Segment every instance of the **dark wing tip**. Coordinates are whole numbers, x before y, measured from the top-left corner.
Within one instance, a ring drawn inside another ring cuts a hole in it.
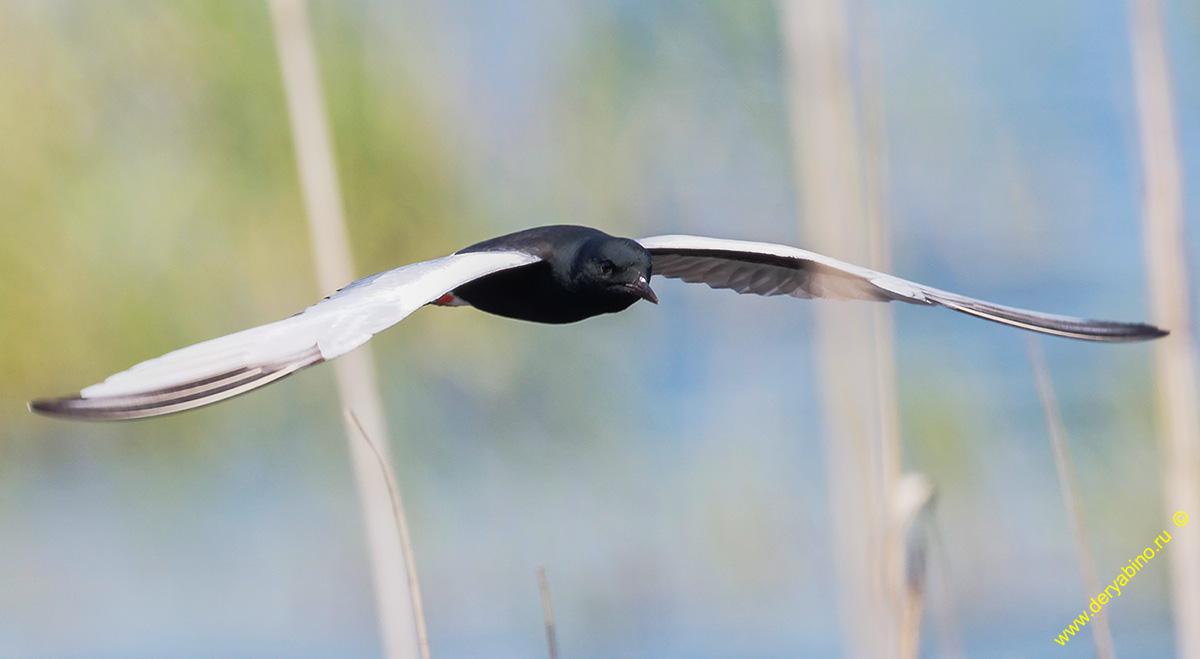
[[[46,416],[70,420],[95,421],[126,420],[167,413],[155,411],[156,407],[137,397],[85,398],[78,396],[70,396],[61,398],[32,400],[28,404],[29,411]]]
[[[71,416],[70,410],[73,402],[83,400],[79,396],[52,399],[37,399],[27,403],[28,409],[32,412],[47,416],[58,417],[64,417]]]
[[[54,417],[85,421],[106,421],[129,420],[177,413],[217,402],[252,390],[280,379],[307,367],[324,361],[318,346],[314,346],[278,362],[239,368],[168,387],[126,394],[88,398],[80,396],[35,400],[28,403],[29,409],[36,413]]]
[[[1076,323],[1046,323],[1041,326],[1052,333],[1061,329],[1060,335],[1072,338],[1102,342],[1134,342],[1149,341],[1167,336],[1169,332],[1149,324],[1108,321],[1083,321]]]
[[[29,402],[28,407],[31,412],[50,417],[73,420],[116,420],[136,417],[126,415],[130,411],[124,407],[116,408],[107,399],[89,399],[78,396],[69,396],[60,398],[46,399],[37,399]],[[126,414],[117,414],[122,411]]]
[[[1170,332],[1149,324],[1095,320],[1048,314],[995,304],[933,289],[925,289],[924,293],[931,302],[971,315],[995,322],[1043,333],[1076,339],[1109,343],[1149,341],[1165,336]]]
[[[1155,326],[1147,324],[1139,324],[1139,331],[1140,333],[1137,340],[1151,340],[1164,337],[1170,334],[1170,330],[1165,330]]]

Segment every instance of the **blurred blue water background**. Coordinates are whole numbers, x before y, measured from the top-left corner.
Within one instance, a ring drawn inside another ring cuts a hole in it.
[[[378,656],[380,650],[358,510],[330,370],[320,367],[251,395],[182,416],[129,424],[77,425],[33,417],[23,407],[29,397],[69,392],[168,349],[292,314],[317,298],[268,12],[260,2],[93,3],[0,1],[0,512],[0,657]],[[664,280],[655,284],[662,303],[566,327],[530,326],[464,309],[424,310],[374,341],[436,657],[532,657],[546,652],[534,567],[547,566],[564,657],[788,657],[840,655],[818,392],[812,375],[811,302],[750,298]],[[539,224],[583,222],[625,236],[685,232],[801,245],[777,10],[770,2],[355,1],[310,3],[358,270],[363,274],[441,255],[486,237]],[[1002,303],[1082,316],[1135,320],[1148,317],[1139,222],[1140,179],[1125,3],[1068,1],[877,2],[890,166],[895,275]],[[1086,636],[1062,648],[1052,640],[1086,604],[1021,333],[935,309],[899,308],[895,319],[905,467],[925,473],[938,488],[937,530],[945,549],[932,569],[944,585],[968,657],[1091,656]],[[1103,581],[1164,529],[1147,347],[1043,341],[1061,400]],[[1171,656],[1166,561],[1153,561],[1108,609],[1121,656]],[[1200,172],[1200,6],[1166,3],[1185,169]],[[924,644],[935,654],[943,640],[929,623]],[[1200,208],[1200,186],[1187,184],[1187,208]]]

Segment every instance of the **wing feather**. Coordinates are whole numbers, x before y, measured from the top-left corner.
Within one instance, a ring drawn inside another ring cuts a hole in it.
[[[177,350],[141,363],[81,390],[78,396],[32,401],[30,409],[48,415],[91,420],[123,420],[173,413],[213,403],[257,388],[313,365],[339,356],[365,343],[373,335],[402,320],[418,308],[465,283],[493,273],[539,261],[538,257],[516,251],[490,251],[457,254],[390,270],[355,281],[324,300],[291,317]]]
[[[1168,332],[1148,324],[1090,320],[1013,308],[946,292],[801,249],[782,245],[681,235],[668,235],[642,239],[637,241],[651,253],[653,274],[717,288],[761,295],[787,295],[798,298],[819,298],[882,301],[901,301],[913,304],[941,306],[995,322],[1043,333],[1078,339],[1106,342],[1142,341],[1163,336]]]

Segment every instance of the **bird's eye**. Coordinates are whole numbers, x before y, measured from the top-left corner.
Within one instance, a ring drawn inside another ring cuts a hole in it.
[[[601,261],[600,266],[602,272],[606,275],[611,274],[615,269],[615,264],[611,261],[606,259],[606,260]]]

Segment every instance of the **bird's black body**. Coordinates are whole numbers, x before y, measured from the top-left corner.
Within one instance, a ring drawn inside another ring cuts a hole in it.
[[[577,322],[597,315],[622,311],[640,299],[656,300],[646,284],[651,275],[651,255],[635,241],[610,235],[598,230],[581,226],[557,225],[530,229],[491,239],[463,249],[458,253],[517,250],[537,256],[543,260],[532,264],[491,274],[456,288],[452,294],[480,310],[502,316],[535,322],[559,324]]]

